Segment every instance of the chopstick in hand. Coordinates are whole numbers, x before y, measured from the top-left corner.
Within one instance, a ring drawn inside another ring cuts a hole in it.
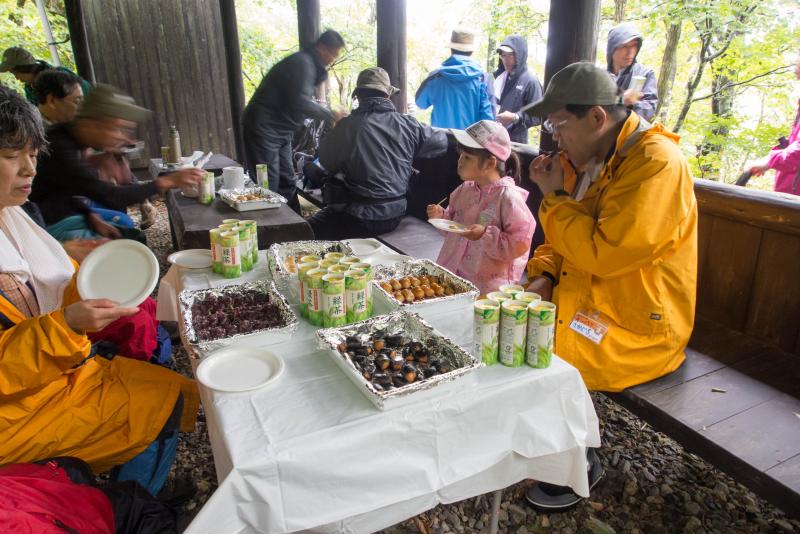
[[[443,202],[444,202],[449,199],[449,195],[445,197],[438,202],[437,201],[436,205],[441,206]]]

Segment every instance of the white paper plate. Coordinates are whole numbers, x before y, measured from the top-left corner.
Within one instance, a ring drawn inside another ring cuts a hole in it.
[[[373,254],[379,250],[382,246],[380,242],[374,239],[348,239],[344,241],[350,245],[354,252],[354,255],[360,257]]]
[[[433,218],[428,220],[428,222],[438,229],[449,232],[456,233],[462,233],[466,231],[467,227],[460,223],[445,219],[441,219]]]
[[[138,306],[150,295],[158,282],[159,270],[158,262],[154,254],[144,245],[137,241],[121,239],[103,244],[94,250],[85,258],[78,271],[77,288],[82,299],[109,299],[118,302],[120,306]]]
[[[413,259],[411,256],[409,256],[397,253],[390,253],[388,254],[382,255],[378,261],[378,263],[388,265],[397,263],[402,262]]]
[[[213,352],[202,361],[197,368],[196,377],[204,385],[215,390],[227,392],[238,392],[247,391],[262,387],[276,380],[282,373],[284,369],[284,363],[282,359],[271,352],[262,349],[240,346],[231,346]]]
[[[185,268],[198,269],[210,267],[212,264],[211,252],[207,249],[187,249],[170,254],[167,259],[172,264],[177,265]]]

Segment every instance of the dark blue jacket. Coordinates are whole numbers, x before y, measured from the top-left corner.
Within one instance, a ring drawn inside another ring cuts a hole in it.
[[[509,111],[518,112],[521,107],[536,102],[542,98],[543,91],[542,86],[534,73],[528,69],[527,64],[528,53],[526,40],[520,36],[513,35],[508,37],[500,44],[514,49],[516,63],[514,70],[509,74],[503,88],[502,94],[498,95],[499,112]],[[525,144],[528,142],[528,128],[540,124],[541,119],[522,112],[519,122],[507,127],[512,141]],[[506,70],[500,60],[498,68],[494,74],[495,80]]]
[[[642,91],[643,95],[642,99],[631,108],[638,114],[649,122],[655,114],[658,103],[657,79],[653,70],[638,63],[634,60],[633,64],[620,72],[615,79],[617,86],[624,91],[628,89],[633,76],[642,76],[646,78]],[[612,28],[609,32],[607,46],[607,71],[612,74],[612,57],[614,50],[623,44],[633,39],[637,39],[639,43],[639,52],[644,38],[632,23],[624,23]]]

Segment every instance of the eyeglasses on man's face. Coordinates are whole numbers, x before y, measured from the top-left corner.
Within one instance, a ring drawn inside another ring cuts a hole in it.
[[[560,128],[562,128],[568,121],[568,119],[564,119],[559,121],[554,121],[548,118],[542,125],[543,130],[548,134],[552,135],[558,132]]]

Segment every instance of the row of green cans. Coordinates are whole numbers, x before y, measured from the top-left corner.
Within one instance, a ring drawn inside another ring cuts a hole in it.
[[[258,253],[257,222],[252,220],[225,219],[219,227],[209,231],[212,260],[212,270],[226,278],[235,278],[240,276],[243,271],[250,271],[258,261]]]
[[[338,326],[370,317],[372,313],[370,282],[372,278],[372,266],[355,257],[345,257],[340,253],[328,253],[323,258],[313,255],[303,256],[297,269],[301,316],[308,319],[312,325],[328,327]]]
[[[545,368],[549,366],[552,358],[556,309],[556,305],[541,300],[540,295],[523,291],[516,292],[516,300],[506,293],[496,292],[488,294],[486,299],[476,301],[474,305],[474,354],[488,366],[498,362],[511,367],[517,367],[525,363],[534,368]]]

